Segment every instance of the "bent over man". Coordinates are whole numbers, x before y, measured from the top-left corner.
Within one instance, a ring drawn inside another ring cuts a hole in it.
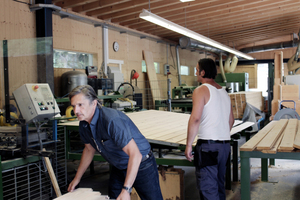
[[[230,155],[230,131],[234,123],[234,119],[231,107],[230,99],[226,91],[218,84],[214,80],[217,74],[217,71],[215,63],[212,59],[207,58],[199,60],[197,67],[197,81],[202,83],[202,85],[196,88],[193,93],[193,106],[191,115],[188,124],[187,140],[185,154],[187,159],[191,161],[193,157],[196,170],[197,187],[200,193],[200,198],[206,200],[225,200],[226,198],[224,182],[225,182],[226,163],[229,155]],[[198,138],[194,153],[194,157],[192,154],[192,144],[197,134]]]
[[[150,200],[162,200],[162,196],[159,184],[159,180],[157,166],[155,159],[151,151],[150,145],[127,115],[119,111],[101,106],[92,87],[88,85],[83,85],[75,88],[70,92],[69,97],[75,114],[80,122],[79,127],[80,136],[85,145],[78,170],[73,180],[69,186],[68,191],[73,191],[76,185],[79,183],[82,176],[91,162],[97,150],[112,166],[109,183],[109,197],[116,200],[130,199],[130,194],[133,186],[135,188],[141,199]]]

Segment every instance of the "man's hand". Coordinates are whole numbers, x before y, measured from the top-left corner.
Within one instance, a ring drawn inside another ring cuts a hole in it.
[[[116,200],[130,200],[131,198],[130,197],[130,193],[127,191],[123,189],[122,190],[120,194]]]
[[[73,192],[75,188],[78,184],[80,180],[78,180],[74,178],[71,183],[70,183],[68,188],[68,192]]]
[[[188,161],[189,160],[191,162],[194,156],[192,154],[192,146],[186,146],[185,153],[185,155]]]

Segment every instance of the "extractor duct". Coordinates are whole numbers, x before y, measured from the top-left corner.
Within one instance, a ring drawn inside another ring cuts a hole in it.
[[[267,51],[282,49],[289,48],[297,47],[298,45],[298,43],[293,41],[288,41],[290,42],[285,42],[273,44],[257,46],[251,47],[243,48],[238,51],[240,51],[247,54],[250,53],[262,52]]]
[[[218,55],[220,55],[221,52],[223,55],[227,55],[227,52],[221,50],[210,46],[204,45],[204,44],[197,41],[188,37],[184,37],[186,36],[179,38],[179,44],[181,48],[186,49],[195,50],[206,51],[214,53]]]

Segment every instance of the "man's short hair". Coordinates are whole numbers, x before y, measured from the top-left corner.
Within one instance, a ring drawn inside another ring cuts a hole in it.
[[[98,107],[101,107],[101,103],[100,103],[98,98],[93,88],[89,85],[81,85],[74,88],[69,94],[69,98],[71,102],[72,97],[74,97],[76,95],[80,94],[80,93],[84,95],[89,101],[91,103],[94,101],[92,100],[97,100]]]
[[[205,78],[215,79],[215,78],[217,74],[217,68],[215,63],[216,62],[209,58],[203,58],[198,61],[199,69],[199,75],[203,69],[205,71],[205,75],[202,77]]]

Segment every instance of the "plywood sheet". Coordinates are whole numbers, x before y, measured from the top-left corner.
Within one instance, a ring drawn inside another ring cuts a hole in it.
[[[160,89],[156,72],[154,65],[154,62],[152,52],[144,50],[143,51],[143,56],[144,58],[146,63],[147,73],[150,85],[153,103],[154,106],[155,104],[155,100],[160,100],[161,98],[161,93]]]
[[[135,112],[131,113],[127,113],[127,115],[135,124],[143,135],[149,140],[168,143],[171,144],[176,144],[185,145],[186,143],[188,122],[190,117],[190,114],[179,113],[163,111],[153,110],[146,110],[148,111]],[[231,130],[230,134],[232,135],[239,132],[252,125],[253,125],[253,122],[249,122],[241,123],[241,121],[235,121],[236,126]],[[78,126],[80,122],[76,121],[69,121],[65,123],[60,123],[57,125],[72,126]],[[196,137],[193,144],[195,145],[198,137]]]
[[[273,121],[272,121],[268,124],[261,130],[256,134],[248,141],[240,147],[240,150],[243,151],[252,151],[256,148],[258,143],[270,132],[275,125],[276,123]]]
[[[259,142],[257,146],[257,150],[263,150],[265,149],[269,150],[273,147],[277,140],[280,136],[281,132],[282,133],[286,126],[288,122],[288,119],[282,119],[278,121],[277,121],[273,129]]]

